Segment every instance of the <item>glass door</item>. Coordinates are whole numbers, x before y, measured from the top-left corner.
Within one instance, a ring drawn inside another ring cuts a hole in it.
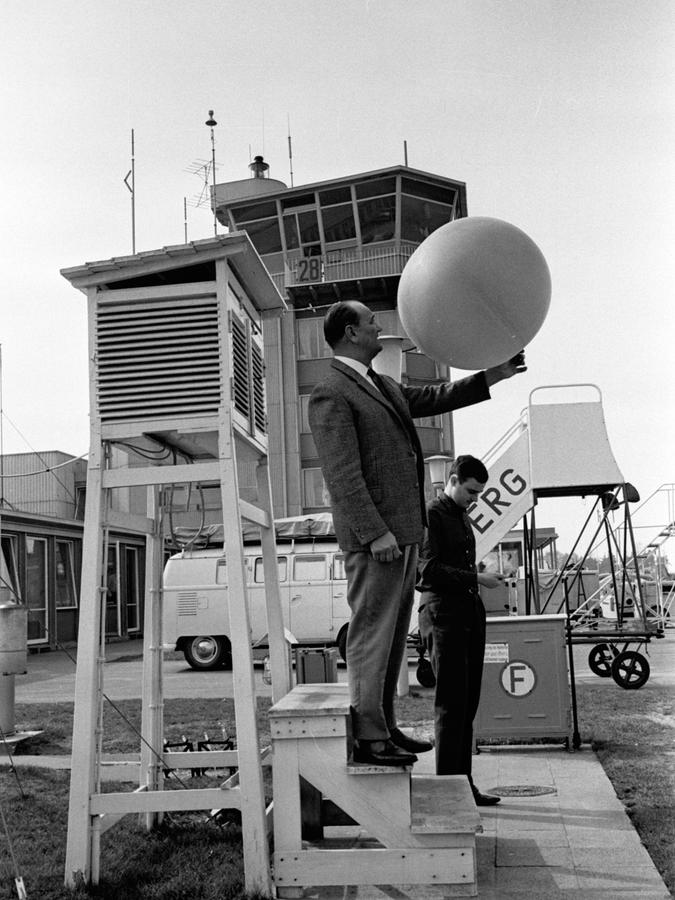
[[[119,544],[115,543],[108,546],[108,553],[106,583],[107,591],[105,609],[105,636],[120,636],[120,590],[119,567]]]
[[[48,594],[47,575],[47,539],[27,536],[25,547],[25,558],[26,580],[25,600],[28,608],[28,644],[43,642],[47,639],[47,598]]]

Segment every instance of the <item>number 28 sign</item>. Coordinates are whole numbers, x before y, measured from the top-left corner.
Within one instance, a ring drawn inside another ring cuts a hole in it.
[[[297,282],[305,283],[312,282],[318,282],[322,281],[323,261],[320,256],[311,256],[297,260],[296,277]]]

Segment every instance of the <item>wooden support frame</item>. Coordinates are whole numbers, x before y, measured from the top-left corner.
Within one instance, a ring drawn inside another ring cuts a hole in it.
[[[89,264],[63,274],[88,295],[91,433],[84,535],[72,758],[78,777],[71,779],[65,873],[67,885],[98,880],[100,872],[100,836],[128,813],[140,813],[150,829],[169,811],[233,808],[241,810],[246,890],[270,897],[272,893],[268,840],[271,815],[265,803],[261,766],[270,764],[259,747],[241,520],[253,522],[261,529],[267,596],[268,628],[274,696],[281,697],[290,688],[290,659],[281,616],[266,436],[258,418],[235,411],[231,396],[234,374],[230,328],[231,307],[267,318],[283,309],[284,304],[246,234],[193,244],[189,253],[156,251],[128,259]],[[163,751],[162,630],[162,572],[163,566],[162,485],[207,483],[220,484],[228,565],[230,634],[232,650],[237,750],[172,755]],[[146,579],[139,787],[129,793],[100,793],[103,692],[107,530],[112,526],[129,528],[146,535]],[[156,351],[166,355],[167,339],[183,358],[193,357],[174,341],[173,310],[182,306],[188,317],[197,306],[208,310],[194,327],[196,352],[201,352],[203,329],[210,329],[205,358],[220,387],[202,404],[196,383],[194,397],[174,389],[162,373],[152,375]],[[219,788],[163,791],[165,764],[194,768],[197,756],[205,769],[220,765],[238,769]],[[155,274],[200,261],[213,264],[216,280],[193,284],[161,278],[152,286]],[[146,515],[130,515],[114,507],[115,491],[146,486]],[[257,502],[239,497],[237,450],[243,451],[248,464],[256,460]],[[165,459],[148,461],[131,452],[126,466],[111,451],[114,444],[173,447]],[[110,283],[121,278],[148,277],[149,287],[113,290]],[[110,343],[124,354],[131,345],[131,359],[120,369]],[[99,343],[116,380],[100,367]],[[155,328],[146,323],[158,321],[165,341],[156,345]],[[122,384],[121,396],[111,385]],[[174,407],[187,412],[164,412]]]

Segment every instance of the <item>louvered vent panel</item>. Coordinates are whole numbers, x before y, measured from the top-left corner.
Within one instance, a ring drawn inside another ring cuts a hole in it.
[[[233,370],[234,405],[236,409],[248,419],[250,410],[249,380],[248,345],[246,326],[235,316],[231,316],[232,330]]]
[[[127,302],[102,303],[98,310],[96,338],[97,380],[97,401],[101,420],[105,422],[148,418],[215,414],[219,406],[221,394],[217,304],[215,296],[178,302],[171,299],[151,301],[135,304]]]
[[[197,615],[198,609],[198,598],[196,592],[179,592],[177,598],[177,616],[188,616]]]
[[[262,432],[266,431],[265,397],[264,384],[264,366],[262,352],[256,342],[251,342],[252,358],[253,390],[254,415],[255,427]]]

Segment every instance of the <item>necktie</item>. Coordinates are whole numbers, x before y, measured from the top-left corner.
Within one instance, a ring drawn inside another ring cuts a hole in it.
[[[368,376],[372,382],[381,393],[385,396],[387,396],[386,391],[383,385],[383,382],[379,374],[375,372],[372,368],[368,368],[367,372]]]

